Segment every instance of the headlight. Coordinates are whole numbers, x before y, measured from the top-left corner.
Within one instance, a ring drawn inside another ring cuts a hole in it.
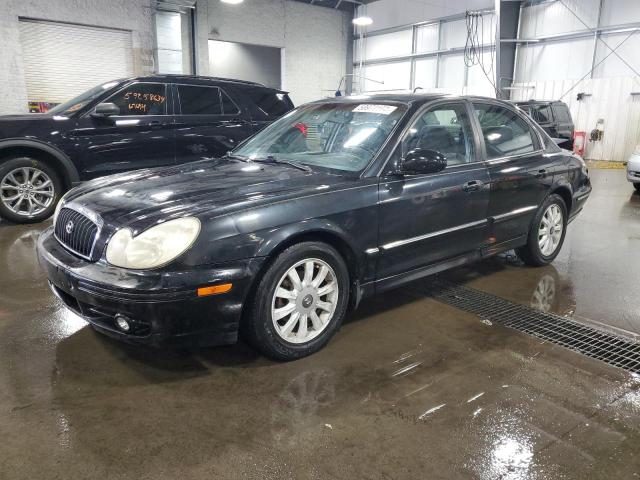
[[[133,238],[131,229],[126,228],[120,229],[110,239],[107,247],[106,256],[107,262],[115,266],[132,269],[148,269],[160,267],[170,262],[186,251],[195,241],[200,231],[200,221],[196,218],[188,217],[169,221],[152,227]]]

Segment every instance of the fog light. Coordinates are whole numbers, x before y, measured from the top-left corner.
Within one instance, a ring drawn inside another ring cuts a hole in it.
[[[127,319],[127,318],[122,315],[119,314],[115,316],[116,323],[119,329],[127,333],[130,329],[130,325]]]

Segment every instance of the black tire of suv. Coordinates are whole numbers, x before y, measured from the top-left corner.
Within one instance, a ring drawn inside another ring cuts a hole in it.
[[[259,280],[253,296],[241,325],[241,332],[244,339],[251,345],[269,358],[280,361],[288,361],[298,359],[313,354],[324,347],[339,328],[346,313],[349,301],[349,291],[350,283],[348,269],[341,255],[330,245],[320,242],[304,242],[289,247],[276,256]],[[339,290],[337,304],[333,315],[328,324],[320,334],[306,343],[297,344],[286,341],[277,333],[273,324],[271,310],[273,298],[280,279],[296,263],[309,258],[317,258],[327,263],[334,270]]]
[[[553,261],[561,250],[566,235],[567,223],[567,209],[564,200],[558,194],[553,194],[547,197],[536,213],[529,230],[527,244],[517,249],[516,252],[521,260],[527,265],[537,267],[547,265]],[[538,239],[539,227],[542,221],[542,218],[546,210],[553,204],[558,205],[562,213],[563,231],[558,245],[551,255],[546,256],[541,252]]]
[[[636,191],[640,192],[640,182],[636,182],[632,184],[635,186],[633,187],[637,190]]]
[[[21,167],[31,167],[42,171],[49,177],[53,185],[54,190],[53,195],[53,200],[49,206],[43,211],[37,214],[29,216],[19,215],[13,212],[0,201],[0,216],[12,222],[22,224],[35,223],[40,222],[50,217],[53,213],[59,200],[63,193],[62,183],[56,171],[47,164],[37,159],[26,157],[19,157],[0,161],[0,181],[11,171]]]

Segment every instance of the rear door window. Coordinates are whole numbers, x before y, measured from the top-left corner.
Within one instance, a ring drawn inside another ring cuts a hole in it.
[[[553,121],[553,118],[550,107],[549,105],[537,105],[532,108],[534,114],[533,118],[539,123],[547,123]]]
[[[558,104],[553,106],[556,118],[559,123],[570,123],[572,122],[569,110],[566,106],[561,104]]]
[[[529,153],[536,151],[535,135],[528,123],[516,113],[502,106],[490,104],[474,104],[475,113],[479,121],[487,152],[487,159],[492,159]]]
[[[246,93],[250,101],[256,107],[252,109],[256,118],[260,120],[273,120],[283,115],[292,109],[293,105],[287,94],[268,89],[248,89]]]
[[[220,91],[218,87],[213,87],[189,85],[178,85],[177,88],[182,115],[221,115],[223,112]]]
[[[166,115],[167,102],[166,91],[166,85],[155,83],[135,83],[126,87],[113,95],[104,101],[106,103],[113,103],[119,107],[120,111],[119,115],[124,116],[157,115]]]
[[[221,89],[220,92],[221,94],[222,110],[225,115],[238,115],[241,113],[239,108],[232,99],[225,91]]]

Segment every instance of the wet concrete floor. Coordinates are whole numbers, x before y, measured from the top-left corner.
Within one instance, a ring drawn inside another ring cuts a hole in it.
[[[0,226],[0,479],[74,478],[147,479],[173,478],[314,479],[531,479],[638,478],[640,474],[640,377],[503,327],[485,325],[476,317],[433,300],[423,293],[429,281],[423,281],[364,302],[323,351],[307,359],[285,364],[268,361],[242,344],[187,353],[146,350],[116,343],[93,332],[81,319],[64,309],[48,291],[33,252],[36,235],[45,226]],[[448,273],[447,277],[520,303],[640,335],[639,282],[640,200],[619,170],[593,171],[595,190],[582,216],[571,225],[563,251],[553,266],[532,270],[507,255]]]

